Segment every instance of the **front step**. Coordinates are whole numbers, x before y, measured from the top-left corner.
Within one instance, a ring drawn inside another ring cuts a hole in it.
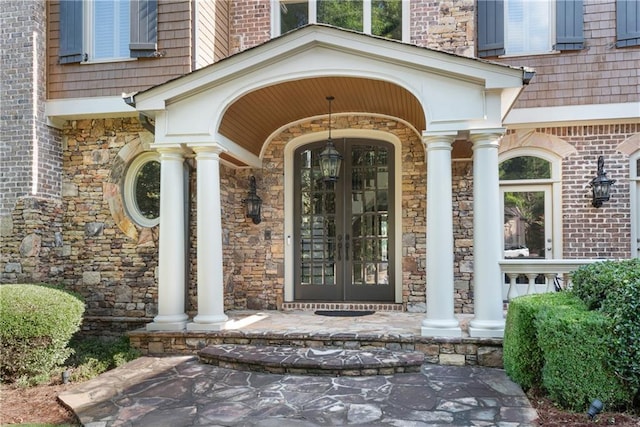
[[[236,344],[221,344],[207,347],[197,352],[201,362],[231,369],[282,374],[288,373],[293,374],[339,376],[389,375],[394,373],[419,372],[421,365],[425,363],[425,357],[423,352],[394,351],[383,349],[351,350],[339,348],[316,348],[244,345]]]

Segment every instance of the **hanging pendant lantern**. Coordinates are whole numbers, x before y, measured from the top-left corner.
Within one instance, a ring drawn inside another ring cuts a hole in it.
[[[323,180],[327,183],[331,182],[335,182],[338,180],[341,163],[343,157],[336,149],[331,137],[331,103],[334,99],[333,95],[326,98],[329,103],[329,136],[325,147],[319,156],[319,161]]]

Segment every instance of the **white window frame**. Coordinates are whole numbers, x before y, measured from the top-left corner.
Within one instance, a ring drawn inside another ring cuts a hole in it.
[[[509,10],[510,0],[504,0],[504,44],[505,54],[500,57],[521,56],[536,55],[554,53],[558,53],[553,48],[556,37],[556,13],[555,0],[535,0],[537,4],[542,1],[547,2],[548,7],[549,27],[547,37],[547,47],[543,50],[532,50],[525,48],[520,52],[514,52],[509,50],[508,39],[509,41]],[[525,5],[533,2],[533,0],[524,0]]]
[[[410,41],[410,0],[402,0],[402,42],[409,43]],[[271,30],[272,38],[281,35],[280,30],[280,0],[271,0]],[[363,33],[371,35],[372,27],[371,20],[371,0],[363,0]],[[307,0],[308,4],[308,10],[309,24],[317,24],[317,0]]]
[[[135,194],[136,178],[139,171],[148,163],[154,161],[160,163],[160,157],[158,152],[154,151],[148,151],[142,153],[134,158],[126,169],[122,192],[125,211],[130,218],[139,226],[150,228],[159,225],[160,215],[154,219],[150,219],[141,214],[136,199]]]
[[[631,258],[640,258],[640,176],[637,172],[637,162],[640,162],[640,149],[630,156],[630,193],[631,215]]]
[[[546,254],[546,258],[557,259],[562,259],[563,249],[562,199],[561,172],[562,158],[548,151],[529,147],[522,147],[503,152],[499,156],[499,164],[507,160],[514,158],[527,156],[540,158],[549,162],[551,167],[551,178],[547,179],[505,180],[500,180],[500,186],[501,200],[504,200],[502,195],[504,191],[510,191],[511,187],[514,191],[519,191],[527,186],[526,191],[544,191],[549,188],[551,195],[551,214],[550,218],[551,232],[551,254]],[[504,245],[504,236],[502,235],[499,237]],[[537,186],[536,190],[532,188]],[[545,205],[547,200],[545,196]],[[502,206],[502,213],[504,209]]]
[[[135,60],[138,58],[131,58],[128,53],[127,49],[127,56],[122,56],[96,59],[95,56],[94,46],[95,38],[95,28],[93,24],[93,18],[95,10],[95,0],[84,0],[83,5],[83,42],[84,50],[86,57],[84,63],[118,62]],[[129,8],[131,4],[131,0],[116,0],[120,2],[126,2]],[[129,44],[131,35],[129,33],[129,39],[127,44]],[[130,22],[127,22],[127,27],[130,27]]]

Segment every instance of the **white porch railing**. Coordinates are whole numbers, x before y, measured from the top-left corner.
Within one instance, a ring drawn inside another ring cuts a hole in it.
[[[603,259],[575,259],[571,260],[557,259],[502,259],[500,263],[502,274],[503,272],[507,279],[503,281],[503,301],[509,301],[518,296],[522,295],[549,292],[555,291],[555,284],[559,283],[562,288],[566,289],[571,287],[571,274],[581,266],[601,261]]]

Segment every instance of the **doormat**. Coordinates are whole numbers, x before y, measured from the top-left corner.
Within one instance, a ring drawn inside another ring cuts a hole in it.
[[[316,315],[328,316],[339,317],[354,317],[370,315],[375,313],[375,311],[367,311],[345,310],[319,310],[315,311]]]

